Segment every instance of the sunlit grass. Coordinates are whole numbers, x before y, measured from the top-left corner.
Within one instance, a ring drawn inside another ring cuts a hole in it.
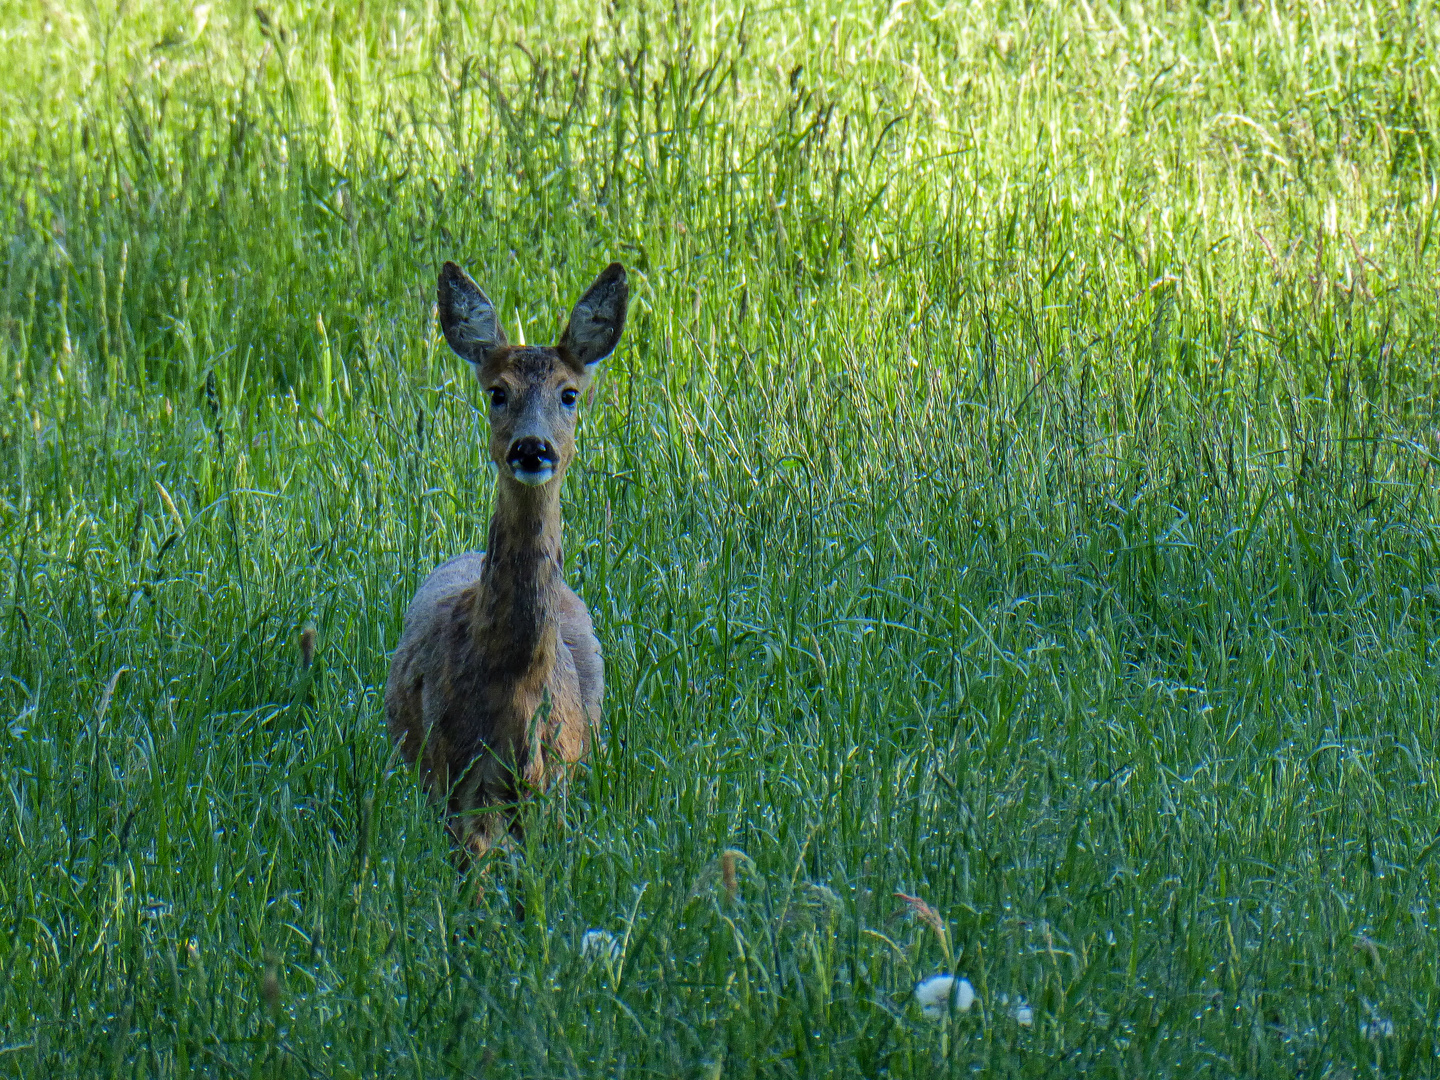
[[[7,588],[1,607],[0,1070],[19,1075],[933,1076],[938,1075],[1429,1075],[1436,1057],[1437,638],[1440,630],[1437,146],[1440,15],[1429,5],[852,5],[785,10],[721,7],[334,5],[0,5],[0,445]],[[536,805],[527,849],[495,869],[480,907],[456,879],[439,819],[388,746],[378,697],[405,603],[432,566],[482,542],[491,494],[473,388],[433,325],[434,274],[450,257],[485,285],[512,336],[548,341],[580,289],[613,257],[632,269],[632,319],[583,424],[566,491],[567,571],[593,613],[608,665],[604,747],[569,794]]]

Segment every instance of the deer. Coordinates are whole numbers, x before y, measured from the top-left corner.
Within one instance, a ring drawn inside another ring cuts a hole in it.
[[[437,310],[450,349],[470,365],[488,402],[488,453],[498,476],[485,550],[459,554],[432,571],[409,605],[387,678],[385,705],[389,734],[431,798],[444,804],[457,861],[462,868],[478,864],[487,851],[508,838],[521,839],[520,800],[547,789],[587,756],[601,720],[604,663],[589,611],[564,578],[560,490],[574,456],[578,404],[622,336],[628,304],[627,271],[617,262],[605,268],[576,304],[556,346],[510,345],[490,299],[458,265],[447,261],[438,277]]]

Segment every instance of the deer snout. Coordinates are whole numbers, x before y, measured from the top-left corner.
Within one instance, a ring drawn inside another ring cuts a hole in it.
[[[513,441],[507,453],[506,462],[516,480],[528,486],[539,486],[552,478],[559,460],[558,454],[552,444],[540,437],[526,436]]]

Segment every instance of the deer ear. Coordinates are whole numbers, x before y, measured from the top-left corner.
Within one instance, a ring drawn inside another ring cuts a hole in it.
[[[611,354],[619,342],[625,323],[628,301],[628,285],[626,271],[620,263],[611,263],[597,278],[573,309],[558,348],[584,374],[593,374],[594,366]]]
[[[437,295],[439,319],[448,343],[459,356],[477,367],[485,363],[491,353],[508,343],[499,325],[492,302],[464,271],[452,262],[446,262],[439,276]]]

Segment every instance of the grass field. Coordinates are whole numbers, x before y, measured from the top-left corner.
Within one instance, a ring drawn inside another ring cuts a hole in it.
[[[825,0],[803,10],[692,3],[163,4],[0,0],[0,522],[6,571],[0,605],[0,1074],[35,1077],[1431,1076],[1440,1073],[1440,168],[1440,8],[1397,0],[1184,4]],[[482,542],[492,494],[475,389],[434,325],[435,274],[446,258],[462,263],[496,300],[510,336],[549,342],[584,285],[613,257],[631,268],[631,320],[582,428],[565,495],[569,578],[592,610],[607,660],[606,745],[565,796],[537,804],[527,849],[494,868],[479,906],[454,873],[441,820],[387,744],[380,694],[405,603],[431,567]],[[936,1023],[914,1001],[917,979],[950,969],[974,982],[976,1005]],[[590,928],[615,935],[614,961],[580,947]],[[940,920],[915,918],[898,892],[924,899]]]

